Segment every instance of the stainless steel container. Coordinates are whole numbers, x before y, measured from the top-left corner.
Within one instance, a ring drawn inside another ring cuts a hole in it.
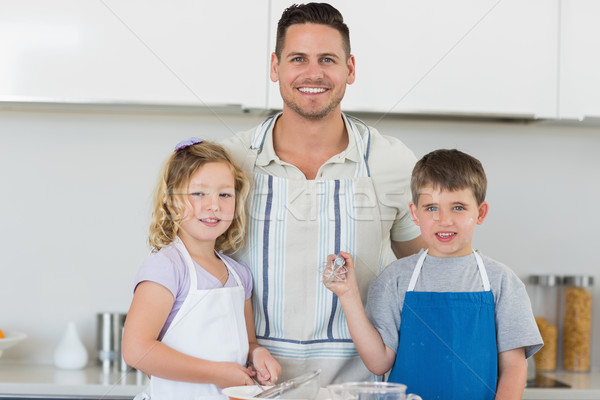
[[[121,349],[122,335],[126,314],[124,313],[114,313],[106,312],[97,314],[97,362],[102,365],[104,371],[113,369],[123,370],[123,366]]]

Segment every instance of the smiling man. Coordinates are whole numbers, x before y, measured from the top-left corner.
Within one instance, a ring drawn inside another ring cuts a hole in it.
[[[409,212],[410,192],[408,188],[411,172],[416,159],[413,153],[397,139],[383,136],[357,119],[342,113],[341,104],[347,86],[355,81],[355,58],[351,53],[348,28],[338,10],[322,2],[287,7],[278,23],[276,47],[271,57],[270,75],[272,82],[278,82],[284,105],[282,112],[268,118],[256,128],[239,134],[224,143],[248,175],[252,184],[248,207],[249,222],[248,245],[236,256],[250,266],[254,282],[253,298],[258,342],[269,349],[282,365],[282,379],[320,368],[322,386],[334,382],[371,380],[375,377],[364,367],[352,342],[343,313],[336,297],[321,284],[321,274],[328,255],[345,251],[353,255],[362,299],[366,299],[369,282],[394,258],[414,254],[422,248],[422,240]]]

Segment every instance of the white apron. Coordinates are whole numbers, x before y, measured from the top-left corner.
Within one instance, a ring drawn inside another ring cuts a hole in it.
[[[278,115],[269,118],[256,129],[252,146],[243,165],[253,185],[249,211],[249,241],[246,249],[240,257],[250,266],[254,283],[253,300],[257,339],[282,365],[281,380],[322,368],[321,384],[346,381],[373,380],[374,376],[364,366],[351,339],[341,307],[336,296],[322,284],[322,271],[328,255],[345,251],[353,254],[362,299],[365,303],[370,282],[389,261],[391,251],[382,238],[389,237],[389,226],[384,237],[378,202],[368,168],[368,157],[370,138],[369,128],[359,120],[345,116],[348,133],[354,137],[362,160],[356,164],[353,178],[329,180],[288,179],[263,173],[256,164],[256,158],[261,150],[266,136],[271,130]],[[364,243],[365,236],[378,245],[370,247]]]
[[[237,287],[222,287],[206,290],[198,290],[196,271],[192,259],[180,239],[176,238],[174,244],[183,257],[190,275],[190,288],[189,293],[162,339],[163,343],[183,353],[205,360],[235,362],[241,365],[246,365],[249,346],[244,313],[245,293],[241,280],[233,268],[226,264],[229,272],[236,279]],[[170,399],[175,400],[210,399],[227,399],[215,384],[202,384],[167,380],[153,376],[145,392],[135,398],[157,400]]]

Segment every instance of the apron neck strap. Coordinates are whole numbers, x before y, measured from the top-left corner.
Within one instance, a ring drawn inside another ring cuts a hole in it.
[[[428,249],[426,249],[420,256],[414,269],[413,273],[411,277],[407,291],[413,291],[414,289],[425,259],[428,253]],[[472,250],[474,255],[477,263],[479,272],[483,283],[484,291],[490,291],[490,284],[488,276],[482,259],[478,252]]]

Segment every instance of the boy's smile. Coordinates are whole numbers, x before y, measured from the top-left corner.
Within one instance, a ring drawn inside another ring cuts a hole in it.
[[[438,257],[459,257],[469,255],[472,251],[471,242],[476,225],[483,222],[487,214],[489,206],[486,201],[478,205],[471,189],[463,189],[455,191],[440,190],[427,185],[419,191],[418,204],[410,203],[410,209],[413,220],[421,229],[422,236],[428,245],[430,255]]]

